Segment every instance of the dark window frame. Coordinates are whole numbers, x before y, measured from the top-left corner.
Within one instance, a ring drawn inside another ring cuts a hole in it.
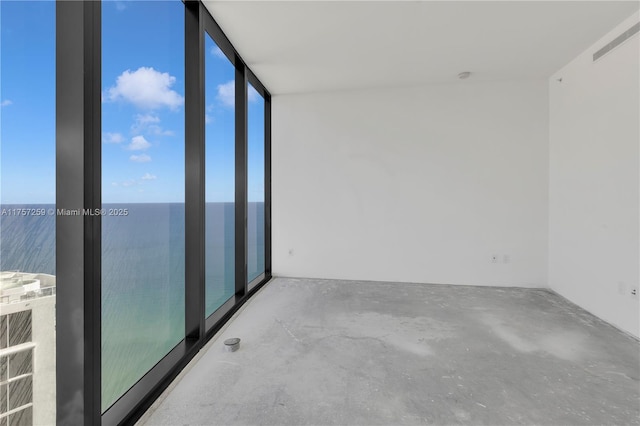
[[[264,230],[265,234],[264,238],[265,244],[265,270],[246,285],[249,292],[250,291],[264,281],[267,276],[271,277],[271,250],[266,248],[271,246],[271,96],[264,86],[251,70],[247,68],[247,80],[264,100],[264,178]]]
[[[105,412],[101,414],[101,216],[59,216],[56,220],[56,259],[57,281],[65,285],[58,288],[56,304],[57,338],[56,403],[58,424],[132,424],[139,418],[195,355],[254,293],[271,278],[271,95],[248,67],[200,0],[183,1],[185,9],[185,323],[185,338],[164,357]],[[74,2],[56,0],[56,208],[80,209],[101,209],[101,2]],[[204,240],[205,212],[204,135],[204,36],[206,30],[236,68],[236,88],[236,278],[235,296],[205,319]],[[247,211],[247,82],[251,83],[265,101],[265,272],[250,283],[246,283],[247,259],[246,215]]]

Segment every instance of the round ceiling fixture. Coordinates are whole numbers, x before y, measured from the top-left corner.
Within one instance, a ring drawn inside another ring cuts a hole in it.
[[[472,72],[466,71],[458,74],[458,78],[461,79],[466,79],[472,74],[470,73]]]

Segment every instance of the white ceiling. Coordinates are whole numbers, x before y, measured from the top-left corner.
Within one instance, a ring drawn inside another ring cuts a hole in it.
[[[457,81],[457,73],[471,71],[473,80],[535,79],[548,77],[640,8],[638,1],[311,1],[227,1],[205,0],[206,6],[248,65],[273,94],[406,86]]]

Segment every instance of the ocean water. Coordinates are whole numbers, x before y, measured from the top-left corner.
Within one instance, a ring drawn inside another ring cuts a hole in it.
[[[42,216],[29,215],[25,216],[9,214],[5,211],[5,215],[0,215],[0,271],[14,270],[43,273],[55,275],[55,216],[46,214]],[[54,208],[54,205],[44,204],[20,205],[10,205],[2,204],[0,208],[0,214],[3,209],[44,209],[45,213],[49,209]]]
[[[122,216],[105,215],[102,219],[102,409],[106,409],[184,338],[184,286],[185,268],[184,237],[185,225],[184,204],[159,203],[155,204],[110,204],[102,207],[128,213]],[[0,216],[0,269],[55,274],[55,216],[6,216]],[[234,234],[234,203],[206,203],[205,243],[206,315],[210,315],[234,294],[235,243]],[[264,203],[248,203],[248,273],[249,281],[264,271]],[[31,208],[52,209],[53,205],[2,205],[0,209]]]

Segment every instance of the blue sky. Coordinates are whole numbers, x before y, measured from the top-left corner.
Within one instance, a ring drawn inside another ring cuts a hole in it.
[[[102,54],[102,146],[103,202],[184,202],[184,5],[178,0],[173,1],[116,1],[103,3]],[[0,2],[2,9],[2,50],[0,98],[1,106],[2,203],[53,203],[55,198],[55,30],[54,4],[38,2]],[[233,201],[234,85],[234,68],[209,37],[206,37],[206,201]],[[263,126],[264,100],[255,91],[249,90],[249,201],[263,201]]]
[[[0,1],[0,194],[0,201],[7,204],[18,203],[52,203],[55,199],[55,2],[10,2]]]

